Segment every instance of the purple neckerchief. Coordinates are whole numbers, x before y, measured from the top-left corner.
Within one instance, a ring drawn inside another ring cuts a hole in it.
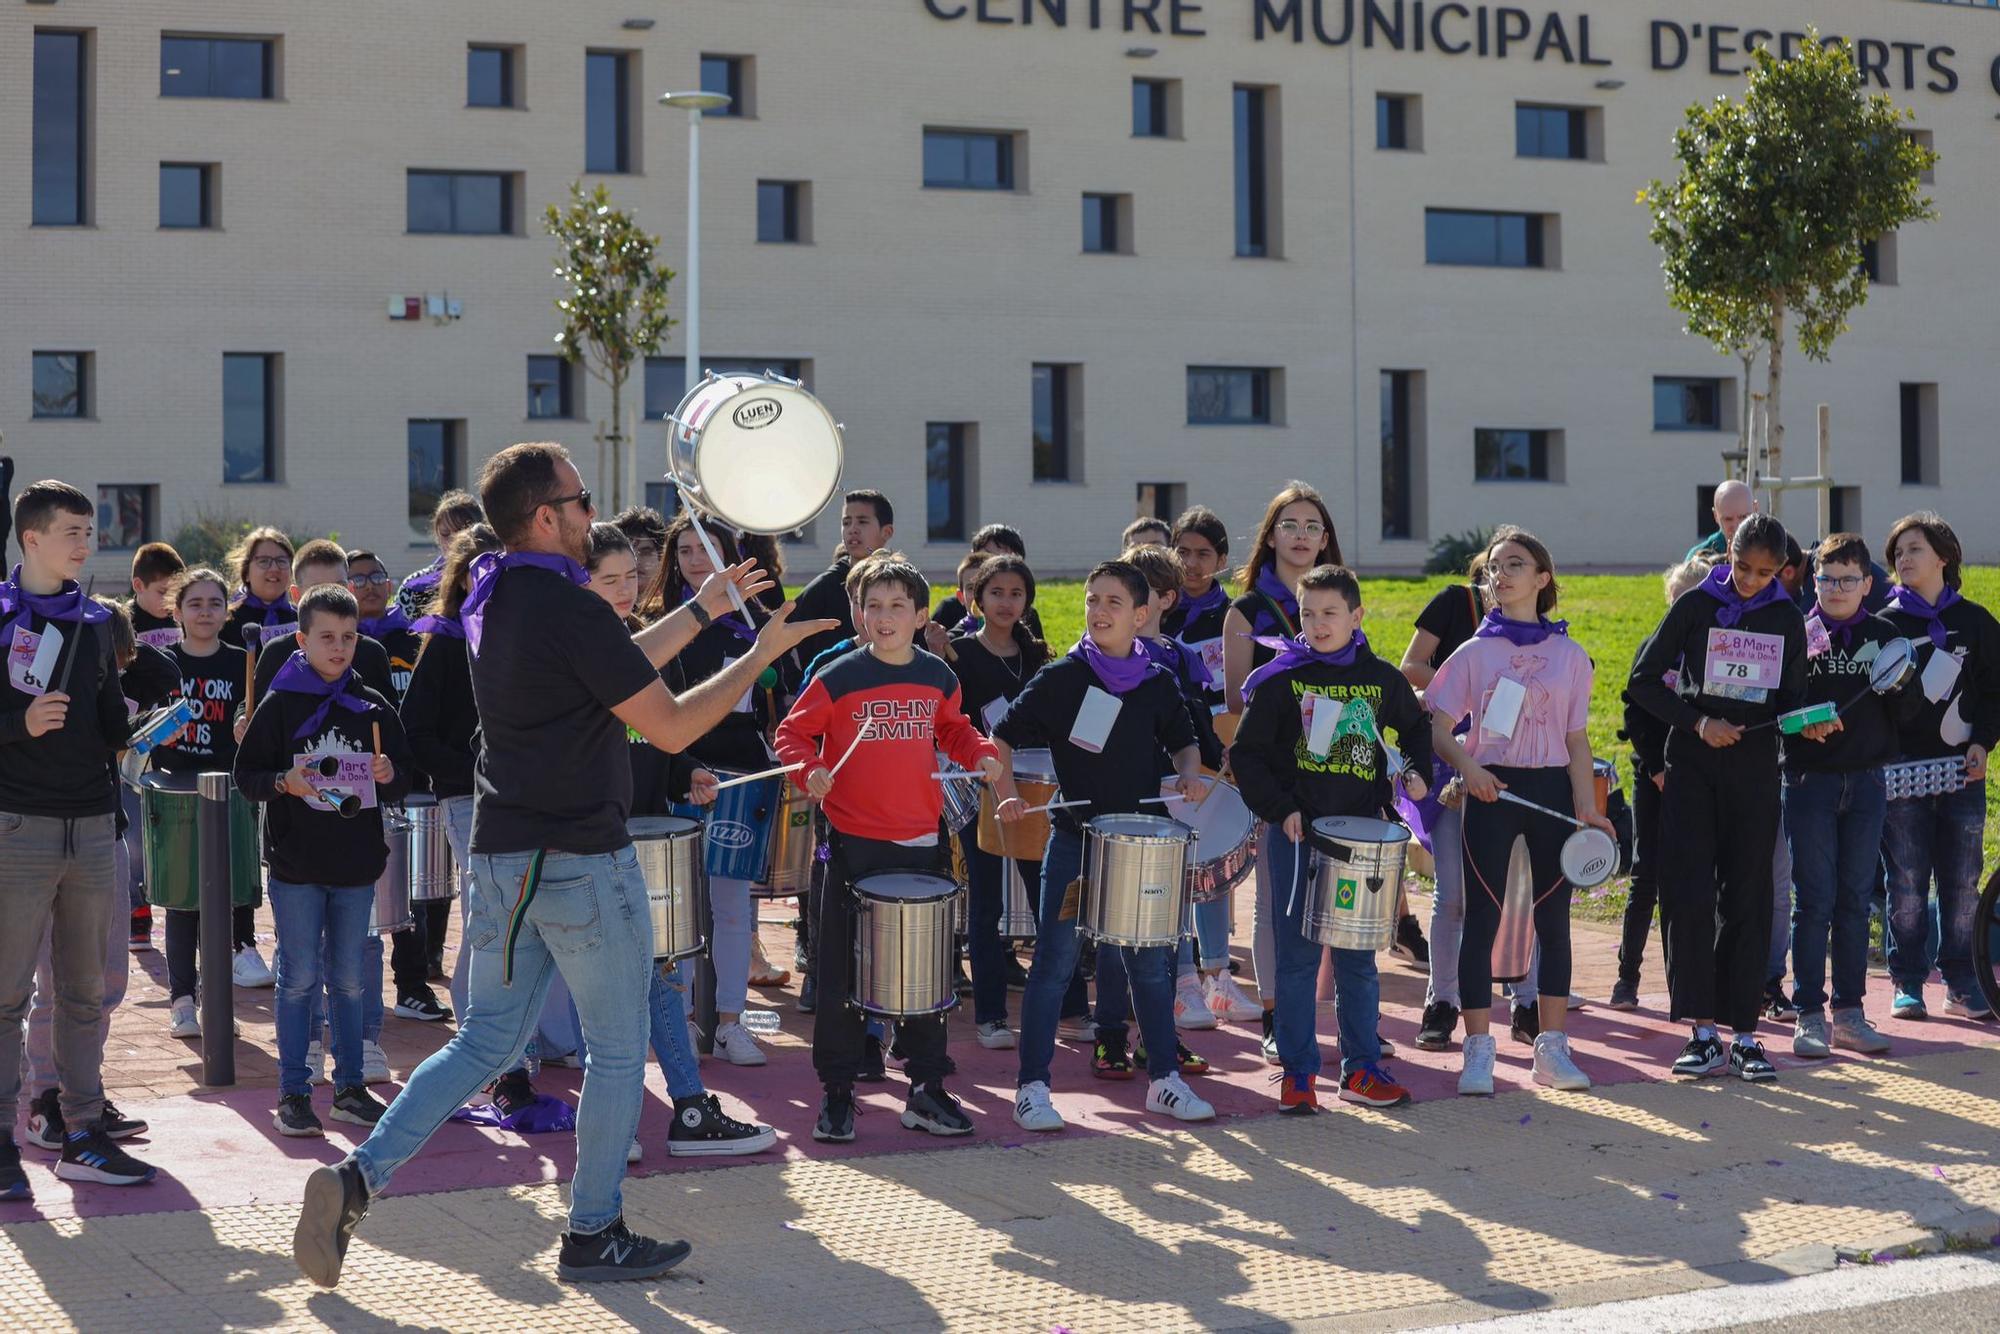
[[[1211,582],[1207,591],[1197,596],[1185,597],[1180,605],[1183,615],[1183,626],[1194,621],[1203,615],[1227,603],[1229,599],[1227,591],[1219,579]]]
[[[412,623],[409,628],[416,634],[441,635],[450,638],[463,640],[467,637],[462,621],[457,618],[434,614],[425,616]]]
[[[1870,615],[1865,606],[1858,607],[1852,616],[1844,620],[1832,618],[1816,601],[1808,615],[1810,619],[1817,619],[1824,629],[1828,631],[1834,642],[1844,649],[1848,648],[1857,631]]]
[[[368,637],[380,639],[387,634],[414,628],[410,619],[400,607],[391,606],[384,616],[360,619],[358,626],[359,632]]]
[[[293,734],[293,740],[303,739],[316,732],[327,720],[333,706],[337,704],[350,712],[365,713],[373,706],[352,692],[359,682],[351,665],[336,681],[326,681],[310,665],[303,650],[295,650],[276,675],[269,689],[320,697],[322,701],[315,711]]]
[[[983,628],[984,622],[983,617],[975,614],[968,614],[952,629],[955,634],[977,635]]]
[[[497,1127],[524,1134],[573,1132],[575,1125],[574,1109],[570,1103],[548,1094],[537,1094],[530,1104],[504,1115],[492,1104],[459,1107],[448,1119],[476,1125]]]
[[[1567,622],[1551,620],[1543,616],[1532,624],[1511,620],[1505,617],[1496,608],[1488,611],[1474,633],[1474,637],[1500,637],[1517,646],[1529,646],[1543,642],[1552,635],[1567,635]]]
[[[1240,690],[1247,701],[1258,686],[1272,677],[1311,664],[1345,668],[1353,664],[1360,649],[1368,645],[1363,631],[1356,629],[1347,644],[1340,649],[1329,653],[1313,649],[1303,636],[1289,639],[1258,637],[1254,642],[1274,650],[1276,656],[1250,673]]]
[[[402,582],[401,589],[405,591],[419,591],[436,586],[440,582],[444,558],[440,555],[422,569],[413,573]]]
[[[754,644],[756,640],[756,632],[747,626],[733,611],[711,619],[711,626],[723,628],[745,642]],[[690,590],[683,598],[683,607],[694,601],[696,591]]]
[[[1754,596],[1746,599],[1734,588],[1732,566],[1726,563],[1715,566],[1699,586],[1701,590],[1721,604],[1716,616],[1717,625],[1725,629],[1734,628],[1748,612],[1789,600],[1781,581],[1774,578]]]
[[[38,594],[27,591],[21,584],[21,568],[17,563],[5,582],[0,584],[0,615],[10,618],[0,637],[10,644],[16,626],[31,613],[42,616],[45,621],[69,621],[87,625],[102,623],[109,619],[109,611],[87,596],[82,587],[73,581],[65,581],[59,591],[53,594]]]
[[[1899,586],[1890,598],[1889,606],[1926,622],[1930,640],[1936,648],[1943,648],[1947,641],[1947,633],[1941,622],[1941,616],[1944,611],[1962,599],[1959,590],[1946,586],[1935,605],[1928,602],[1907,586]]]
[[[287,596],[282,596],[275,602],[267,602],[253,593],[245,586],[240,590],[234,606],[247,606],[264,614],[261,624],[268,626],[286,624],[287,620],[296,621],[298,612]]]
[[[501,553],[482,553],[471,564],[471,589],[461,609],[461,618],[470,654],[476,658],[479,651],[486,604],[493,594],[499,577],[510,569],[525,567],[538,568],[560,573],[578,586],[588,585],[589,577],[583,566],[565,555],[532,551]]]
[[[1253,591],[1268,597],[1282,610],[1285,619],[1283,628],[1289,633],[1295,632],[1299,609],[1294,591],[1286,587],[1271,565],[1266,565],[1259,572],[1253,585]],[[1267,630],[1268,617],[1264,614],[1269,608],[1260,608],[1260,613],[1252,622],[1253,631]]]
[[[1130,656],[1123,658],[1112,658],[1086,634],[1066,656],[1086,663],[1104,688],[1114,695],[1123,696],[1141,684],[1147,676],[1162,669],[1136,645]]]

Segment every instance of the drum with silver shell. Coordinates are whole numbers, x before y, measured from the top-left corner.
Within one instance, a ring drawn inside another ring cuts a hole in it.
[[[1317,857],[1301,919],[1303,933],[1315,943],[1336,948],[1381,951],[1394,944],[1397,899],[1410,838],[1410,829],[1399,823],[1362,816],[1332,816],[1312,820],[1308,840]]]
[[[1195,831],[1175,820],[1150,815],[1124,814],[1100,817],[1084,824],[1083,883],[1077,915],[1077,930],[1097,941],[1134,948],[1175,945],[1191,931],[1191,904],[1187,890],[1186,868]]]
[[[705,946],[703,926],[708,914],[708,877],[704,853],[704,826],[700,821],[680,816],[645,816],[628,819],[628,830],[647,889],[654,959],[676,960],[700,953]]]
[[[856,899],[852,1002],[866,1013],[888,1017],[914,1017],[941,1013],[958,1003],[954,983],[954,915],[962,889],[946,876],[920,871],[887,871],[859,877],[853,888]]]

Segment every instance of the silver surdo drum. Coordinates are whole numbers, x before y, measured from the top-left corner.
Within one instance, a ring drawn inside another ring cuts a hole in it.
[[[1194,831],[1174,820],[1150,815],[1120,814],[1088,821],[1084,826],[1083,885],[1077,920],[1077,930],[1098,941],[1134,948],[1175,945],[1190,932],[1191,907],[1186,878],[1187,859]]]
[[[701,822],[680,816],[647,816],[628,819],[628,830],[648,892],[654,959],[676,960],[700,953],[706,944],[701,930],[708,906],[708,884]]]
[[[886,1017],[911,1017],[941,1013],[955,1005],[953,928],[956,902],[962,891],[949,877],[932,873],[889,871],[860,877],[856,882],[855,955],[852,986],[854,1004],[865,1012]]]
[[[1303,933],[1315,943],[1335,948],[1380,951],[1393,945],[1396,922],[1396,905],[1410,833],[1407,827],[1390,821],[1356,816],[1339,816],[1314,819],[1308,841],[1318,856],[1302,918]]]
[[[452,857],[443,810],[433,795],[413,793],[406,798],[404,812],[410,824],[408,863],[411,903],[451,900],[456,892]]]
[[[370,933],[380,936],[393,934],[413,926],[410,874],[411,822],[399,808],[385,807],[382,812],[387,858],[384,870],[376,882],[369,926]]]

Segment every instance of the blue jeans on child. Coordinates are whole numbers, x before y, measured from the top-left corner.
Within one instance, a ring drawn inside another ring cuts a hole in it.
[[[1273,871],[1271,899],[1275,916],[1273,933],[1276,956],[1274,1031],[1282,1069],[1289,1074],[1314,1076],[1322,1069],[1315,1019],[1317,986],[1322,946],[1304,936],[1303,923],[1310,882],[1310,847],[1295,844],[1274,824],[1266,833],[1267,860]],[[1379,984],[1374,951],[1332,948],[1336,987],[1336,1014],[1343,1078],[1366,1067],[1379,1066],[1381,1058],[1378,1034]],[[1296,866],[1297,893],[1292,893]]]
[[[573,1231],[597,1232],[621,1215],[626,1153],[638,1125],[652,1006],[645,1002],[654,970],[647,888],[630,845],[613,854],[585,855],[545,853],[538,890],[523,912],[508,980],[506,926],[534,854],[473,855],[467,928],[472,947],[468,1009],[453,1039],[421,1065],[352,1158],[372,1193],[381,1193],[398,1169],[468,1097],[520,1061],[553,977],[562,969],[577,1002],[588,1052],[577,1114],[577,1161],[568,1220]]]
[[[1889,801],[1882,846],[1888,877],[1887,963],[1897,990],[1918,994],[1929,973],[1927,946],[1931,885],[1935,880],[1939,937],[1935,960],[1951,997],[1978,1000],[1981,994],[1972,964],[1971,949],[1976,922],[1985,817],[1985,784],[1975,783],[1955,792]]]
[[[1080,946],[1075,917],[1062,915],[1069,885],[1081,874],[1082,836],[1059,828],[1052,831],[1042,864],[1037,941],[1022,1003],[1019,1085],[1049,1081],[1058,1018],[1064,995],[1075,972]],[[1170,946],[1130,949],[1101,942],[1098,952],[1098,986],[1103,997],[1107,959],[1117,956],[1127,976],[1147,1052],[1149,1077],[1155,1080],[1176,1072],[1178,1065],[1173,1010],[1175,950]]]
[[[365,973],[363,954],[374,887],[294,884],[271,877],[267,883],[277,937],[276,1014],[282,1096],[310,1093],[310,1073],[306,1061],[307,1047],[313,1039],[322,985],[331,997],[333,1084],[337,1090],[363,1083],[361,1051]]]
[[[384,1021],[385,1007],[383,1003],[383,953],[382,938],[372,932],[364,932],[361,968],[362,999],[361,1038],[364,1042],[378,1042]],[[326,999],[331,993],[332,964],[330,941],[323,957],[322,987],[313,997],[309,1041],[318,1040],[325,1031]]]
[[[1794,899],[1790,927],[1795,1002],[1802,1014],[1821,1014],[1826,1007],[1830,938],[1833,1010],[1861,1008],[1866,981],[1869,903],[1881,853],[1887,797],[1880,768],[1849,772],[1786,772],[1783,787],[1783,831],[1791,852]]]
[[[686,982],[681,964],[656,961],[649,984],[649,1043],[662,1071],[670,1098],[677,1100],[702,1094],[705,1090],[698,1072],[698,1056],[690,1040]]]

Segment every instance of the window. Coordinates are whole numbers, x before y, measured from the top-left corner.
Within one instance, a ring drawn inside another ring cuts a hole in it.
[[[926,451],[927,537],[931,542],[964,541],[968,534],[968,486],[971,438],[976,428],[970,423],[927,422]]]
[[[1420,99],[1416,95],[1393,94],[1377,94],[1375,99],[1376,117],[1376,149],[1381,150],[1415,151],[1421,148],[1420,125]]]
[[[132,550],[154,539],[157,487],[149,485],[114,484],[97,486],[97,546],[100,551]]]
[[[1381,466],[1381,535],[1384,540],[1408,540],[1417,536],[1414,521],[1417,472],[1415,460],[1414,395],[1420,372],[1384,370],[1379,375]]]
[[[1133,137],[1178,138],[1179,80],[1136,78],[1132,81],[1133,105]]]
[[[530,355],[527,359],[527,418],[566,419],[574,416],[572,397],[572,363],[557,355]]]
[[[1719,526],[1713,515],[1715,491],[1719,488],[1714,484],[1697,485],[1697,538],[1704,539],[1719,531]]]
[[[1477,428],[1475,432],[1475,478],[1481,481],[1554,481],[1551,461],[1555,441],[1559,434],[1548,430]]]
[[[88,74],[86,34],[78,32],[35,31],[32,108],[32,224],[39,226],[72,226],[87,223]]]
[[[1713,377],[1657,377],[1653,378],[1653,423],[1655,431],[1714,431],[1723,429],[1723,380]]]
[[[1186,509],[1186,484],[1178,482],[1138,482],[1135,489],[1135,518],[1152,518],[1165,521],[1171,529],[1174,520]]]
[[[230,353],[223,356],[223,440],[226,483],[261,483],[277,481],[277,355]]]
[[[944,189],[1015,190],[1014,155],[1014,134],[1002,132],[936,130],[927,128],[923,132],[923,183],[925,188]]]
[[[1861,243],[1862,261],[1861,267],[1871,285],[1888,286],[1897,284],[1897,233],[1892,231]]]
[[[1082,248],[1085,253],[1124,253],[1128,249],[1124,243],[1125,203],[1129,196],[1101,194],[1085,194],[1082,198]]]
[[[427,543],[430,538],[430,519],[439,501],[446,492],[462,485],[462,459],[463,421],[452,419],[412,419],[407,422],[408,495],[407,508],[412,543]]]
[[[91,354],[87,352],[63,352],[37,351],[33,353],[32,417],[46,419],[78,419],[90,417],[94,410],[90,390]]]
[[[206,229],[214,226],[214,164],[161,163],[159,182],[159,226],[164,228]]]
[[[1033,408],[1032,478],[1039,482],[1073,482],[1081,480],[1077,447],[1079,431],[1081,365],[1039,363],[1032,366]]]
[[[406,227],[410,233],[437,234],[507,234],[513,231],[514,179],[505,173],[409,170],[406,177]]]
[[[1268,368],[1241,368],[1189,366],[1186,373],[1187,425],[1229,424],[1271,424],[1274,420],[1272,387],[1276,372]]]
[[[269,39],[171,36],[162,35],[160,51],[161,95],[169,97],[204,97],[260,100],[274,98],[275,43]]]
[[[803,183],[780,181],[758,181],[757,186],[757,240],[761,243],[799,243],[803,241],[802,210]]]
[[[648,356],[645,361],[643,385],[645,417],[657,422],[677,407],[686,393],[685,359],[678,356]],[[762,374],[767,372],[793,380],[810,379],[810,363],[796,359],[704,357],[702,363],[704,370],[724,374]]]
[[[630,147],[630,53],[589,51],[586,55],[586,171],[600,173],[625,173],[632,170]]]
[[[749,91],[747,73],[748,57],[704,55],[700,59],[701,90],[705,92],[724,94],[732,99],[729,105],[703,112],[706,117],[747,117],[753,114],[748,104]]]
[[[668,519],[679,512],[679,488],[671,481],[663,481],[644,483],[644,505]]]
[[[1426,209],[1426,262],[1431,264],[1537,268],[1544,267],[1543,224],[1542,215],[1439,209]]]
[[[1900,399],[1901,481],[1905,486],[1936,486],[1940,484],[1937,423],[1938,419],[1937,385],[1933,383],[1902,383],[1899,387]]]
[[[1934,149],[1934,131],[1921,129],[1908,129],[1901,131],[1911,142],[1924,149]],[[1935,170],[1933,166],[1920,171],[1919,180],[1921,184],[1933,184],[1935,180]]]
[[[1270,90],[1261,87],[1237,86],[1234,91],[1234,174],[1236,254],[1242,257],[1261,257],[1272,253],[1270,242],[1270,201],[1267,132],[1267,115]]]
[[[1587,130],[1588,113],[1586,108],[1520,103],[1515,107],[1516,149],[1517,157],[1583,160],[1590,156]]]
[[[1829,489],[1829,532],[1864,532],[1861,509],[1861,488],[1854,486],[1836,486]]]
[[[515,69],[517,48],[503,46],[469,45],[467,49],[467,106],[473,107],[513,108],[519,105],[516,89]]]

